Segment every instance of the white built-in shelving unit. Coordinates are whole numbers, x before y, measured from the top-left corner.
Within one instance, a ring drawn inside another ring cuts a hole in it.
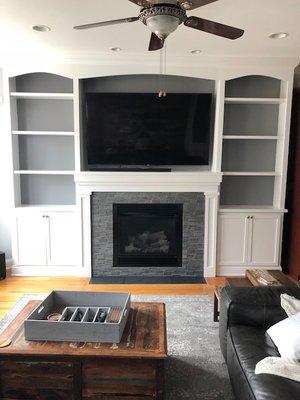
[[[221,188],[221,206],[257,206],[262,208],[271,206],[275,208],[283,208],[284,204],[278,204],[280,187],[279,180],[284,179],[282,168],[277,161],[281,158],[282,147],[281,143],[285,133],[279,122],[282,117],[282,110],[285,106],[287,99],[284,95],[284,82],[274,78],[259,76],[246,76],[225,82],[225,97],[222,162],[222,170],[224,178]]]
[[[86,219],[90,218],[89,209],[89,191],[81,197],[76,192],[74,180],[78,173],[83,175],[92,188],[98,172],[88,172],[85,161],[84,146],[81,140],[80,109],[82,102],[81,91],[146,91],[157,86],[157,75],[122,76],[123,70],[120,75],[100,77],[96,73],[84,72],[82,80],[69,73],[69,78],[49,73],[28,73],[9,77],[10,117],[10,132],[13,158],[14,204],[16,212],[16,221],[13,240],[13,251],[16,264],[15,273],[34,275],[63,275],[90,274],[90,266],[85,264],[83,253],[90,252],[90,230]],[[211,166],[204,168],[186,166],[179,171],[174,168],[174,175],[196,173],[200,183],[222,178],[219,197],[218,182],[213,194],[207,189],[207,200],[213,207],[210,211],[210,226],[205,226],[209,251],[210,273],[222,275],[243,275],[247,267],[280,268],[280,258],[283,215],[285,211],[285,195],[291,99],[291,80],[277,77],[236,74],[237,78],[208,77],[195,79],[184,77],[169,80],[168,91],[210,92],[214,94],[215,111]],[[114,190],[108,174],[102,174],[103,183]],[[157,174],[153,182],[142,182],[147,191],[154,181],[159,183],[161,175]],[[123,181],[112,173],[111,180],[117,179],[119,184]],[[134,183],[138,176],[131,172],[130,177]],[[187,182],[176,182],[176,187]]]
[[[73,80],[52,74],[34,73],[19,76],[10,79],[10,92],[11,102],[13,155],[15,190],[15,206],[19,207],[49,204],[58,205],[75,204],[75,188],[73,176],[75,167],[74,133],[74,105]],[[55,196],[56,191],[60,196]]]
[[[258,76],[246,76],[230,80],[225,82],[224,117],[221,169],[223,173],[223,179],[221,189],[218,225],[217,270],[220,275],[243,275],[246,268],[263,268],[267,269],[280,268],[280,263],[283,217],[285,210],[285,193],[289,132],[289,120],[291,96],[291,84],[272,77]]]
[[[76,200],[74,179],[75,165],[75,143],[76,139],[74,115],[74,99],[73,80],[53,74],[43,73],[30,73],[9,78],[9,87],[11,123],[11,135],[13,162],[14,200],[16,214],[15,225],[13,231],[13,252],[16,265],[14,269],[14,274],[37,275],[58,275],[73,274],[79,264],[78,255],[78,232],[79,227],[75,204]]]

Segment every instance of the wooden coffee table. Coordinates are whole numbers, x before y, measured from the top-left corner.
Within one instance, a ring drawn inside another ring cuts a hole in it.
[[[297,286],[296,282],[289,276],[278,270],[268,270],[269,273],[278,280],[278,281],[282,286],[293,287]],[[230,277],[226,279],[225,286],[242,287],[254,287],[253,283],[246,277]],[[214,290],[214,301],[213,320],[218,323],[219,311],[220,294],[223,286],[217,286]],[[257,284],[257,286],[265,286]]]
[[[40,301],[30,301],[0,336],[0,341],[7,339],[12,341],[8,347],[0,348],[0,398],[7,400],[21,399],[25,400],[95,400],[162,400],[164,388],[164,361],[167,356],[166,320],[164,303],[133,303],[121,344],[50,342],[30,342],[25,340],[23,322],[33,309],[39,305]]]

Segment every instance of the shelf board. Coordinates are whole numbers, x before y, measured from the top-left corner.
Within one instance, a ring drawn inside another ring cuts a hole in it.
[[[28,135],[43,136],[75,136],[75,132],[59,131],[20,131],[16,130],[11,132],[14,135],[23,135],[30,136]]]
[[[230,97],[226,97],[225,99],[225,103],[232,104],[279,104],[285,101],[285,99],[283,98],[250,98]]]
[[[223,171],[223,175],[228,176],[276,176],[280,175],[280,174],[274,171],[265,171],[259,172],[253,171]]]
[[[235,140],[233,139],[242,140],[275,140],[279,139],[279,136],[261,135],[223,135],[223,139],[229,140],[227,139]]]
[[[72,170],[16,170],[15,169],[14,174],[19,175],[74,175],[75,172]]]
[[[28,211],[32,210],[55,211],[61,211],[59,210],[66,211],[75,211],[76,209],[76,205],[74,204],[59,204],[55,205],[51,204],[42,204],[34,205],[26,204],[22,204],[15,207],[16,210],[24,210]]]
[[[242,212],[281,212],[286,213],[288,209],[283,209],[277,208],[273,206],[253,205],[226,205],[220,205],[219,212],[237,212],[235,213]]]
[[[22,99],[52,99],[69,100],[73,100],[74,96],[73,93],[45,93],[25,92],[12,92],[10,93],[11,97],[13,97]]]

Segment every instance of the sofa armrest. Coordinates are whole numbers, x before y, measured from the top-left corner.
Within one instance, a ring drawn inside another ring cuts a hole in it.
[[[260,327],[266,330],[271,326],[287,317],[285,311],[281,308],[280,301],[280,294],[285,293],[300,299],[300,289],[295,287],[233,287],[225,286],[221,292],[219,328],[219,332],[220,344],[223,355],[226,361],[227,343],[227,330],[230,325],[243,325]]]

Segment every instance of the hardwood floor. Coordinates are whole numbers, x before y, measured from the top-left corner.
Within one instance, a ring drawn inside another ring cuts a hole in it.
[[[97,291],[127,291],[133,294],[140,295],[208,295],[213,294],[213,289],[215,285],[219,286],[224,284],[225,279],[220,277],[218,278],[207,278],[207,284],[139,284],[125,285],[117,284],[89,285],[89,278],[67,277],[60,278],[44,277],[9,277],[0,282],[0,320],[9,311],[20,297],[24,294],[46,294],[55,289],[60,290]]]

